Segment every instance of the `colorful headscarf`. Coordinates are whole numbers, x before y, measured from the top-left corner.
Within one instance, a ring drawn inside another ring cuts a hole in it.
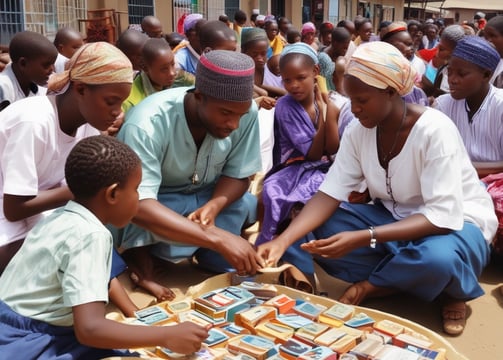
[[[203,15],[198,13],[192,13],[194,14],[189,14],[185,19],[183,25],[184,33],[186,33],[194,28],[197,22],[203,18]]]
[[[79,48],[67,63],[63,72],[51,74],[48,84],[48,91],[52,93],[56,93],[60,92],[73,81],[79,81],[83,83],[93,85],[119,83],[132,83],[133,79],[133,69],[130,60],[116,47],[106,42],[95,42],[86,44]]]
[[[319,63],[318,57],[316,52],[312,47],[307,44],[303,42],[299,42],[291,44],[290,44],[284,47],[283,51],[282,51],[280,56],[282,57],[288,54],[293,53],[298,53],[303,54],[308,56],[312,59],[315,64]]]
[[[394,88],[402,96],[406,95],[413,89],[416,73],[409,60],[405,58],[397,48],[385,42],[376,41],[362,44],[355,50],[346,68],[346,74],[353,76],[367,84],[378,89],[386,89],[388,86]]]
[[[456,57],[474,64],[484,69],[487,69],[494,72],[500,61],[500,56],[496,49],[487,41],[485,39],[478,36],[466,36],[458,41],[456,47],[452,53],[452,57]]]
[[[407,24],[403,22],[392,22],[385,26],[381,29],[381,41],[384,41],[388,39],[395,34],[402,32],[406,32],[407,30]]]
[[[303,35],[309,33],[314,33],[316,32],[316,28],[313,22],[307,22],[303,24],[301,28],[301,34]]]

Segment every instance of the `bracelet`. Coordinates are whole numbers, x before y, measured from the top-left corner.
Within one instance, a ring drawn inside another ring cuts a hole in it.
[[[376,248],[377,240],[375,235],[375,231],[373,226],[371,226],[368,228],[369,234],[370,232],[370,237],[371,237],[369,246],[372,248]]]

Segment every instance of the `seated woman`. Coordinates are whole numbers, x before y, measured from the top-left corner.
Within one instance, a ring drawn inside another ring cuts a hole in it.
[[[358,46],[347,67],[344,85],[351,102],[352,111],[359,119],[346,129],[337,157],[320,189],[281,235],[258,248],[258,254],[269,264],[274,264],[284,255],[297,250],[292,244],[312,230],[317,239],[301,245],[330,275],[353,283],[340,298],[341,303],[358,304],[369,297],[381,296],[395,292],[407,292],[429,301],[439,298],[443,303],[442,315],[444,331],[450,334],[459,334],[464,330],[466,318],[466,302],[484,294],[477,280],[489,258],[489,243],[496,231],[497,221],[491,199],[480,183],[455,126],[450,119],[439,111],[418,105],[405,103],[401,96],[412,89],[415,73],[409,61],[392,45],[381,42],[372,42]],[[357,189],[362,180],[366,181],[373,202],[369,204],[350,204],[346,202],[351,192]]]

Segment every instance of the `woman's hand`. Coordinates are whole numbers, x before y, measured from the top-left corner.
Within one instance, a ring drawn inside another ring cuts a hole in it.
[[[342,232],[325,239],[313,240],[307,243],[300,245],[302,249],[314,255],[318,255],[325,258],[339,258],[360,247],[368,245],[370,241],[370,233],[366,230],[360,230],[358,231],[354,231]]]

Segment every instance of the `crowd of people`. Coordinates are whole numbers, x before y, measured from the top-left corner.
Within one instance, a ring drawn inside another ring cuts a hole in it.
[[[131,280],[161,301],[174,299],[174,292],[154,280],[155,258],[176,262],[187,258],[196,266],[217,273],[232,271],[244,276],[281,263],[294,264],[313,289],[315,262],[330,275],[353,284],[337,300],[356,305],[369,298],[405,291],[428,301],[441,300],[444,332],[454,335],[462,334],[466,323],[466,302],[484,294],[477,280],[493,255],[503,255],[503,223],[501,182],[503,171],[503,16],[474,18],[477,23],[445,26],[443,20],[374,23],[363,17],[318,26],[308,21],[297,30],[287,18],[237,11],[233,22],[225,15],[210,20],[197,13],[185,15],[179,32],[165,34],[158,18],[146,15],[139,30],[124,30],[115,45],[103,42],[87,43],[77,30],[62,27],[52,42],[40,34],[26,30],[15,35],[8,46],[8,60],[1,63],[0,88],[0,351],[27,359],[67,354],[82,359],[135,355],[122,349],[160,345],[181,353],[193,353],[207,336],[209,330],[188,322],[172,327],[145,327],[121,324],[105,319],[105,306],[109,299],[128,317],[138,309],[116,277],[127,270]],[[253,242],[241,235],[244,229],[258,222],[260,231]]]

